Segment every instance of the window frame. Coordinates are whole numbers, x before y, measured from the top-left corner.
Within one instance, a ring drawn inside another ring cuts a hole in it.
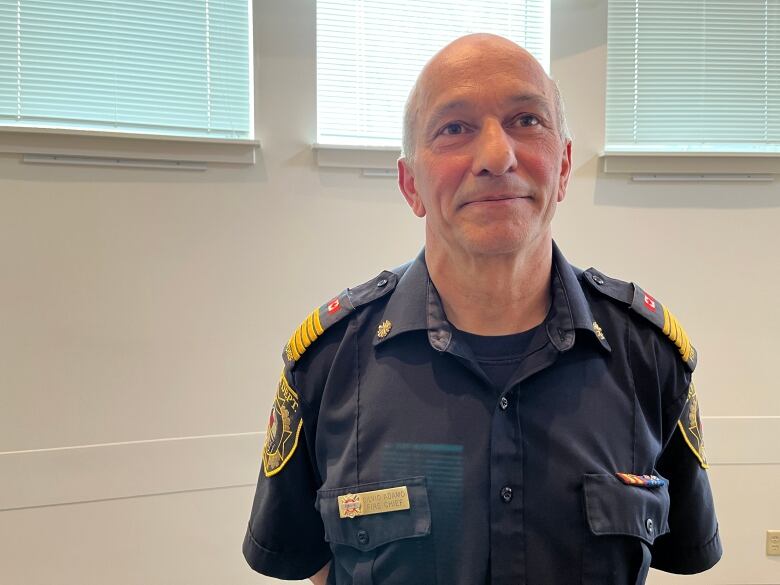
[[[779,172],[778,163],[780,152],[710,150],[703,148],[696,149],[696,143],[691,143],[690,150],[666,150],[660,151],[638,147],[630,149],[610,148],[607,141],[607,108],[609,87],[607,73],[608,63],[605,59],[604,145],[599,157],[602,162],[602,172],[606,174],[659,174],[656,180],[674,180],[683,174],[689,179],[701,174],[701,180],[717,180],[717,176],[724,180],[764,180]],[[662,175],[669,174],[668,179]],[[607,31],[607,42],[609,35]]]
[[[52,164],[68,164],[81,165],[93,163],[100,166],[183,169],[202,170],[209,164],[230,165],[255,165],[256,153],[261,147],[261,143],[256,137],[255,110],[254,39],[254,9],[252,0],[247,1],[247,10],[249,67],[248,76],[249,127],[250,138],[216,138],[162,134],[154,134],[101,130],[83,130],[67,128],[0,126],[0,155],[14,154],[21,155],[20,162],[46,163],[50,157]]]

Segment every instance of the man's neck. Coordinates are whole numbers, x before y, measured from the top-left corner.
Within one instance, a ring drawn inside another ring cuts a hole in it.
[[[538,245],[512,255],[488,256],[476,256],[461,254],[455,259],[453,252],[427,247],[425,256],[430,276],[439,293],[448,320],[458,329],[481,335],[504,335],[526,331],[543,322],[549,309],[551,296],[550,288],[552,259],[552,243],[550,238]]]

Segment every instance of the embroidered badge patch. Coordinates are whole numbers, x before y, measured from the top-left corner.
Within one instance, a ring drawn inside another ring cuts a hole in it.
[[[638,475],[623,473],[616,473],[616,476],[624,483],[628,485],[652,488],[653,487],[659,487],[665,485],[666,481],[663,479],[653,475]]]
[[[678,426],[687,444],[700,463],[701,467],[705,469],[709,468],[707,461],[703,438],[702,425],[699,406],[694,384],[692,382],[688,391],[688,400],[681,416],[678,422]]]
[[[265,476],[270,477],[282,470],[285,464],[289,461],[296,449],[302,424],[300,405],[298,396],[288,383],[283,373],[282,374],[274,401],[269,419],[266,438],[263,450],[263,465]]]
[[[352,518],[360,516],[411,509],[406,485],[397,487],[353,494],[342,495],[337,498],[340,518]]]

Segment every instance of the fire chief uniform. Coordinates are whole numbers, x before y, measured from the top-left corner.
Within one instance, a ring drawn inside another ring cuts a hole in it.
[[[691,378],[697,355],[680,325],[664,306],[636,285],[614,280],[593,269],[581,272],[570,265],[554,244],[551,279],[552,305],[544,322],[532,332],[511,376],[501,387],[495,385],[462,335],[448,322],[421,253],[413,262],[344,292],[310,314],[285,347],[285,364],[271,413],[262,466],[244,546],[244,555],[254,570],[283,579],[306,579],[332,559],[329,584],[435,585],[572,585],[643,584],[650,566],[676,573],[698,573],[719,560],[721,548],[706,467],[697,398]]]

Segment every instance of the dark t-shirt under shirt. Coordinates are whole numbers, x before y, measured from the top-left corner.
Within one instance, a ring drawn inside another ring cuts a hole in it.
[[[542,327],[541,324],[529,330],[515,334],[491,336],[478,335],[455,329],[456,335],[462,339],[465,344],[469,346],[480,366],[499,392],[503,390],[512,375],[517,369],[519,365],[538,345],[534,340]]]

